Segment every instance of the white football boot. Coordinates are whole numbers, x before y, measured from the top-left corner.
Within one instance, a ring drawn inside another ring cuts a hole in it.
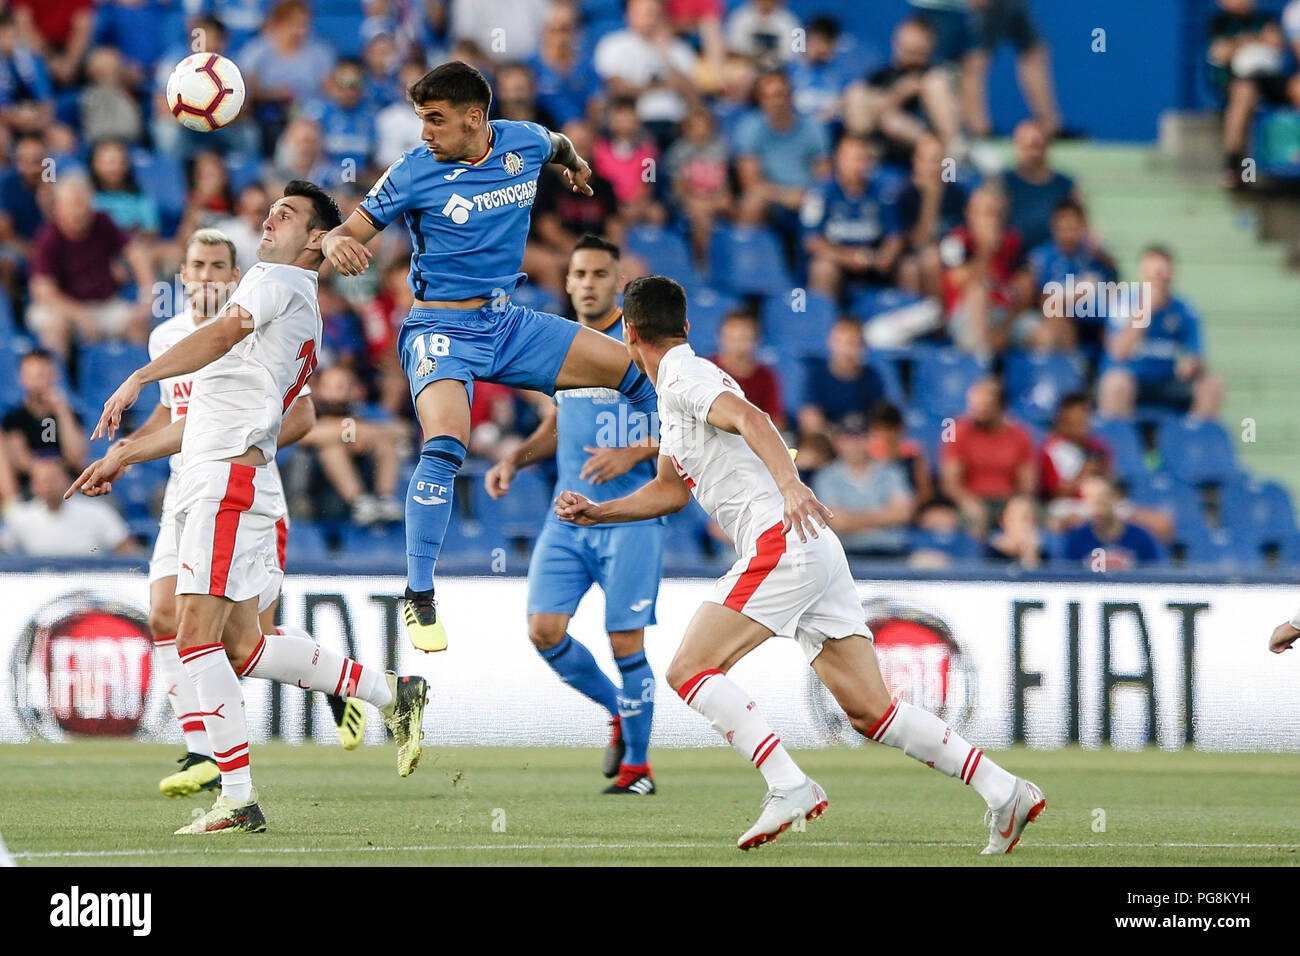
[[[828,806],[828,799],[824,790],[812,779],[805,776],[803,783],[790,790],[769,789],[761,804],[762,811],[756,824],[743,834],[737,842],[739,849],[746,850],[772,841],[799,819],[813,820],[821,816]]]
[[[1046,806],[1045,795],[1036,785],[1022,778],[1018,778],[1012,796],[1000,809],[986,811],[985,822],[990,834],[988,845],[981,851],[981,855],[1003,854],[1010,853],[1018,843],[1027,824],[1036,820]]]

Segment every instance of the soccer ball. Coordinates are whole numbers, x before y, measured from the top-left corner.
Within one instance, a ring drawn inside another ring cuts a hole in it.
[[[194,53],[179,62],[170,75],[166,88],[167,102],[177,120],[189,129],[205,132],[223,128],[237,117],[245,100],[245,84],[239,69],[231,60],[213,53]]]

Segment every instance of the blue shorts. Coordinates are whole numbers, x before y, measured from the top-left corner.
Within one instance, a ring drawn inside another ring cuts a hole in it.
[[[656,623],[655,606],[662,570],[662,558],[665,528],[661,521],[584,527],[548,519],[535,543],[529,567],[527,613],[573,614],[591,585],[598,584],[606,595],[606,630],[610,632],[631,631]]]
[[[556,315],[511,304],[502,309],[491,303],[477,310],[412,308],[402,325],[398,340],[398,353],[414,399],[431,382],[448,379],[465,382],[472,401],[472,382],[477,380],[553,394],[556,379],[580,325]]]

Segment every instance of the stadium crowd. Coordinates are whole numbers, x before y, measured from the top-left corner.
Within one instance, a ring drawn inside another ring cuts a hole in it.
[[[84,429],[119,379],[141,362],[149,329],[184,303],[177,272],[188,233],[212,225],[234,240],[241,269],[253,264],[265,209],[290,178],[327,185],[347,215],[396,155],[419,144],[420,127],[403,90],[439,61],[458,58],[485,71],[495,90],[493,118],[532,120],[565,132],[595,169],[594,196],[574,195],[552,167],[540,179],[518,300],[572,316],[563,283],[569,252],[582,234],[597,233],[622,245],[624,278],[660,271],[687,287],[695,350],[715,358],[784,431],[852,556],[935,567],[987,562],[1114,569],[1155,564],[1300,562],[1300,540],[1285,490],[1242,474],[1218,415],[1224,389],[1205,356],[1197,309],[1178,293],[1175,256],[1154,240],[1135,262],[1118,262],[1094,236],[1083,184],[1054,168],[1050,148],[1064,127],[1052,93],[1050,59],[1022,0],[919,0],[887,39],[852,36],[829,14],[802,20],[779,0],[422,0],[205,0],[10,0],[0,16],[0,388],[2,548],[34,552],[10,526],[102,525],[101,553],[152,537],[166,466],[136,468],[114,491],[126,527],[64,515],[46,490],[103,449]],[[384,231],[364,277],[322,277],[323,356],[312,384],[319,420],[310,436],[280,456],[294,518],[291,558],[402,553],[400,497],[419,440],[394,342],[409,303],[406,230]],[[452,523],[448,561],[536,534],[551,491],[544,470],[501,503],[481,495],[481,474],[536,423],[533,401],[501,386],[476,385],[464,517]],[[170,68],[194,48],[232,56],[248,83],[241,119],[216,133],[191,133],[173,120],[162,93]],[[1002,42],[1015,45],[1029,115],[1012,130],[1013,158],[1003,169],[988,145],[987,60]],[[694,508],[671,520],[671,553],[688,562],[719,552],[715,531]],[[1210,61],[1235,63],[1251,0],[1223,0]],[[1229,113],[1247,101],[1232,66],[1226,74]],[[83,535],[50,536],[76,554],[88,550]],[[1226,154],[1242,152],[1230,122]]]

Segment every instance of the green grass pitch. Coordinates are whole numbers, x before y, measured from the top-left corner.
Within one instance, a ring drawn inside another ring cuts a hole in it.
[[[759,775],[727,749],[654,752],[659,794],[646,798],[601,796],[600,751],[569,749],[426,749],[419,768],[409,779],[397,778],[393,747],[366,747],[350,754],[331,747],[272,744],[253,748],[254,774],[271,829],[263,835],[172,836],[209,797],[170,801],[157,793],[157,780],[175,766],[176,748],[125,741],[0,746],[0,831],[20,865],[571,865],[652,864],[809,865],[1292,865],[1300,848],[1300,756],[1017,749],[995,755],[1004,766],[1039,783],[1048,797],[1047,810],[1010,857],[981,858],[983,803],[972,790],[879,746],[798,752],[795,759],[827,789],[831,803],[825,817],[748,854],[737,851],[733,841],[754,821],[764,789]]]

